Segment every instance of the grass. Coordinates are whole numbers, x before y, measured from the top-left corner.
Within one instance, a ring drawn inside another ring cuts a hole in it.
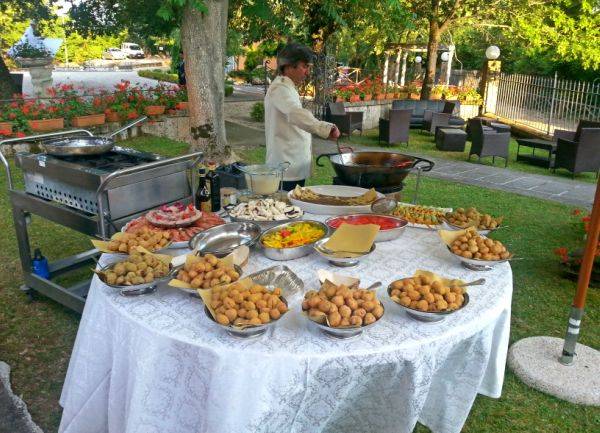
[[[406,153],[414,152],[450,160],[466,161],[470,147],[470,142],[467,142],[464,152],[449,152],[436,149],[433,135],[413,129],[410,132],[409,145],[404,144],[387,147],[391,150],[397,150]],[[511,138],[509,146],[509,156],[508,169],[522,172],[547,175],[559,178],[572,179],[571,173],[564,169],[558,169],[554,174],[552,170],[543,167],[537,166],[516,160],[517,150],[518,145],[514,138]],[[378,143],[378,128],[364,131],[362,136],[354,135],[349,139],[346,135],[340,142],[350,146],[357,145],[382,147],[383,143]],[[594,173],[580,173],[575,176],[576,180],[593,183],[597,181]],[[481,159],[481,164],[492,165],[492,157]],[[504,167],[504,159],[498,158],[494,164],[499,167]],[[521,154],[531,154],[530,149],[526,148],[521,148]],[[476,156],[472,156],[470,160],[474,163],[479,163]],[[544,157],[545,151],[538,150],[536,153]]]
[[[420,203],[454,207],[475,206],[495,215],[504,215],[509,229],[497,233],[496,237],[510,246],[511,250],[526,260],[513,262],[514,284],[511,342],[527,336],[544,335],[563,337],[570,304],[575,290],[575,283],[561,277],[557,258],[552,252],[555,247],[573,245],[582,235],[577,223],[570,215],[574,208],[557,203],[426,178],[422,181]],[[11,365],[13,390],[28,404],[34,420],[47,432],[56,432],[61,412],[58,401],[80,316],[42,297],[31,304],[19,289],[21,282],[20,266],[8,200],[6,194],[0,194],[0,230],[5,234],[0,241],[0,358]],[[600,426],[600,409],[573,405],[530,389],[507,371],[502,398],[496,400],[478,396],[464,429],[466,433],[497,432],[583,433],[597,430]],[[88,238],[73,231],[34,217],[30,230],[31,244],[41,248],[49,260],[82,251],[89,247]],[[600,347],[600,290],[590,289],[580,342],[596,348]],[[187,151],[187,145],[161,138],[143,137],[128,141],[128,146],[172,156]],[[309,184],[330,183],[332,174],[330,166],[317,168]],[[264,161],[264,148],[241,151],[248,162]],[[415,185],[409,177],[406,188],[408,200]],[[6,189],[6,176],[0,176],[0,188]],[[416,432],[427,432],[426,428],[418,426]]]

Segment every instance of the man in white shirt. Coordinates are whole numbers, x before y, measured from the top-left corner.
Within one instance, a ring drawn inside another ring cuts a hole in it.
[[[266,163],[274,166],[288,161],[290,165],[284,174],[283,190],[292,190],[297,184],[303,186],[306,178],[310,176],[312,161],[311,132],[323,138],[335,140],[339,137],[340,133],[337,127],[333,124],[319,120],[308,110],[302,108],[299,94],[296,88],[309,76],[310,66],[314,54],[308,47],[298,44],[288,44],[279,53],[277,59],[278,74],[269,87],[264,101],[265,111]]]

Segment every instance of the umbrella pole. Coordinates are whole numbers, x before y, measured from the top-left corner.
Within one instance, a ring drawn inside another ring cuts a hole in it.
[[[562,352],[559,362],[564,365],[572,365],[581,322],[583,316],[586,296],[593,267],[600,233],[600,177],[597,184],[585,250],[583,256],[578,279],[577,289],[570,314]]]

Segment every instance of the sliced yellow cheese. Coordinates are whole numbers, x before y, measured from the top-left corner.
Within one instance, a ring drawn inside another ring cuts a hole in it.
[[[375,224],[354,225],[345,223],[342,223],[330,238],[324,245],[327,248],[334,251],[341,251],[357,253],[364,253],[370,251],[376,236],[379,230],[379,226]]]

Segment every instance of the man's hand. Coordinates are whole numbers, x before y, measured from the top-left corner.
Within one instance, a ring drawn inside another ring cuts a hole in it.
[[[329,140],[337,140],[339,137],[340,136],[340,132],[336,125],[333,125],[333,126],[328,137]]]

